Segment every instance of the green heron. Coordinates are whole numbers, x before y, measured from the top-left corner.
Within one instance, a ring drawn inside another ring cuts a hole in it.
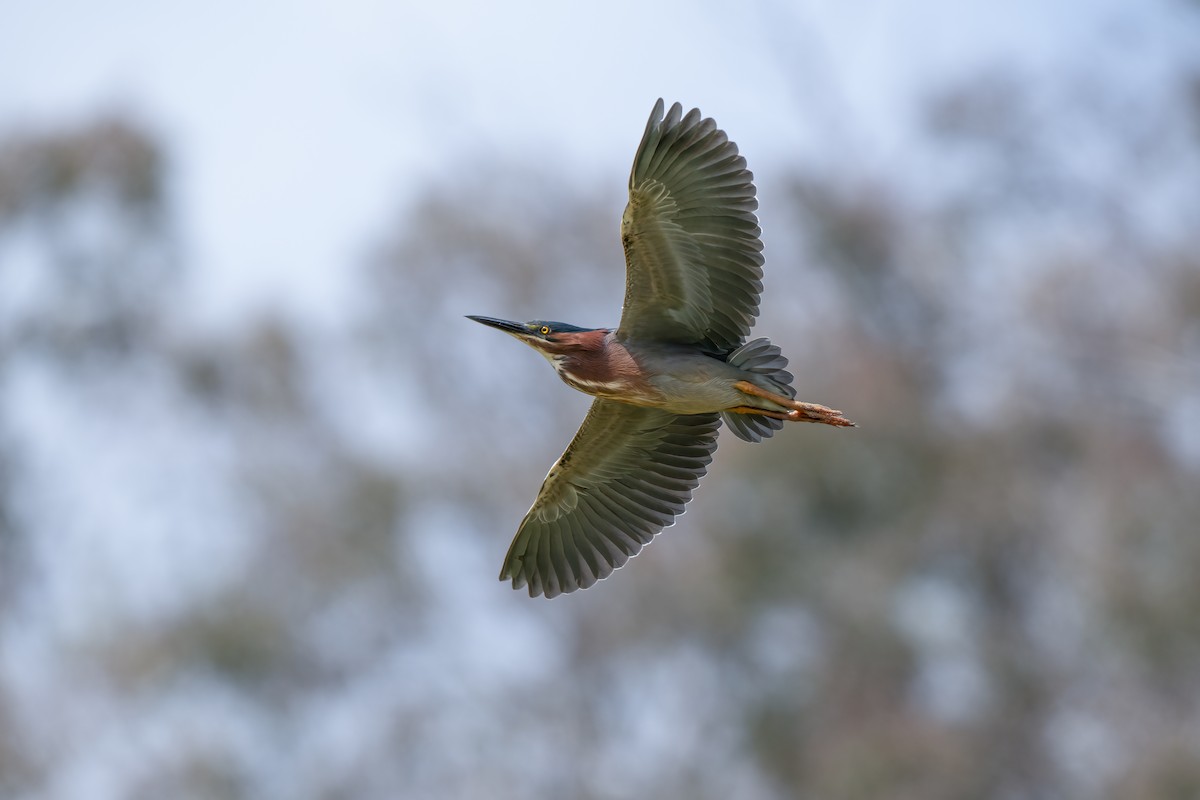
[[[665,113],[661,98],[654,106],[634,160],[621,230],[626,262],[626,293],[618,328],[584,328],[553,321],[515,322],[476,315],[471,319],[509,334],[543,354],[566,384],[596,398],[572,441],[547,475],[506,556],[499,578],[547,597],[586,588],[614,573],[682,512],[711,461],[722,420],[741,439],[757,443],[792,421],[854,426],[838,410],[796,400],[785,356],[765,338],[746,340],[758,311],[763,261],[754,180],[736,146],[714,122],[695,109],[685,115],[677,102]]]

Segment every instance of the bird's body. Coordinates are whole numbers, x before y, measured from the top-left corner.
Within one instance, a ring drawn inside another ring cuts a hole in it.
[[[694,414],[718,412],[757,401],[732,387],[739,380],[761,380],[763,378],[689,346],[666,342],[623,342],[613,329],[595,329],[595,336],[579,347],[566,353],[546,356],[564,383],[584,393],[633,405],[661,409],[677,414]],[[767,401],[761,401],[766,409],[787,413],[789,408]],[[762,388],[779,390],[769,385]]]
[[[721,420],[741,439],[756,442],[769,437],[787,421],[807,421],[847,427],[853,424],[832,408],[796,401],[786,357],[766,339],[745,340],[758,310],[763,263],[752,177],[736,147],[712,121],[675,103],[667,114],[658,100],[635,158],[621,230],[627,265],[626,303],[618,329],[584,328],[552,321],[515,322],[473,315],[471,319],[507,332],[543,354],[566,384],[597,398],[571,444],[550,470],[506,557],[500,578],[550,597],[590,586],[620,567],[681,513],[711,461]]]

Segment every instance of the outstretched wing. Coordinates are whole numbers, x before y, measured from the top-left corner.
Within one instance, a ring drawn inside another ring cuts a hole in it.
[[[628,269],[624,309],[618,333],[621,338],[660,340],[700,345],[726,353],[743,343],[758,312],[763,261],[753,176],[733,142],[696,108],[684,115],[678,102],[664,116],[661,98],[655,105],[635,157],[629,184],[630,197],[622,219],[622,237]]]
[[[718,414],[681,415],[596,398],[572,442],[550,470],[533,505],[522,522],[505,559],[499,579],[511,579],[515,590],[528,584],[530,596],[553,596],[591,586],[623,565],[682,512],[717,449]]]

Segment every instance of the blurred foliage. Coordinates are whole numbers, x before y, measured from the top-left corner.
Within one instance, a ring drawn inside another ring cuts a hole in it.
[[[493,580],[511,532],[584,408],[532,354],[460,318],[467,313],[613,324],[621,295],[618,194],[575,192],[535,168],[466,169],[461,183],[420,192],[361,269],[362,301],[334,332],[270,317],[233,331],[199,332],[171,324],[180,294],[166,159],[150,132],[117,117],[65,131],[21,133],[0,144],[0,286],[11,289],[0,331],[0,397],[60,397],[48,412],[65,431],[104,429],[129,455],[113,463],[79,445],[56,463],[15,399],[0,405],[0,652],[0,795],[48,797],[671,797],[992,798],[1194,797],[1200,784],[1200,536],[1200,229],[1200,146],[1196,74],[1180,74],[1178,88],[1139,98],[1110,96],[1105,86],[1068,85],[1043,93],[995,73],[952,86],[925,107],[914,165],[945,164],[918,182],[906,168],[846,176],[799,164],[766,205],[795,240],[768,235],[768,291],[790,300],[796,318],[763,320],[791,359],[805,399],[837,405],[863,426],[855,431],[789,429],[759,447],[726,440],[689,513],[625,570],[595,589],[550,603],[528,601]],[[149,496],[139,512],[164,521],[136,539],[87,494]],[[99,514],[60,528],[52,504],[78,504]],[[75,484],[44,466],[79,462],[87,479]],[[1095,161],[1073,158],[1084,129]],[[70,571],[72,547],[87,554],[83,570]],[[165,569],[165,591],[142,574]]]
[[[74,129],[12,133],[0,145],[0,242],[3,246],[6,297],[0,304],[0,347],[51,348],[60,354],[131,348],[158,310],[163,284],[176,269],[172,257],[171,207],[165,188],[166,158],[151,133],[113,113]]]

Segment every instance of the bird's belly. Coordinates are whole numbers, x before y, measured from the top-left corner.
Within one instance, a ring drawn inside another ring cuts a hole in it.
[[[720,411],[742,404],[743,400],[740,393],[732,387],[732,381],[725,377],[708,374],[681,374],[655,376],[651,381],[663,400],[656,406],[678,414],[696,414]]]

